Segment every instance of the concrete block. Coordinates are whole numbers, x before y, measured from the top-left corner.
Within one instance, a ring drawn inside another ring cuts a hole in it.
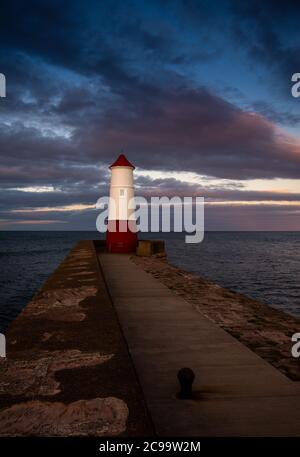
[[[138,242],[138,246],[136,251],[136,255],[141,256],[149,256],[157,254],[165,255],[165,248],[164,241],[160,240],[141,240]]]

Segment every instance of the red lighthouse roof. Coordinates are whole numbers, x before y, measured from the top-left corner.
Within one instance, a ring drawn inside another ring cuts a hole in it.
[[[121,166],[124,167],[129,167],[134,169],[135,167],[129,162],[124,154],[120,154],[116,161],[112,164],[109,168]]]

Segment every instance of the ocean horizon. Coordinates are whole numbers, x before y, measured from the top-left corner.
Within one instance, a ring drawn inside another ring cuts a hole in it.
[[[208,279],[222,286],[260,301],[295,316],[300,318],[300,308],[299,304],[300,294],[299,282],[300,272],[300,232],[276,231],[271,232],[241,231],[207,231],[201,244],[186,244],[182,233],[159,233],[141,234],[141,238],[165,239],[168,262],[195,275]],[[0,332],[4,332],[10,323],[20,312],[49,276],[58,266],[72,246],[79,240],[103,238],[97,231],[17,231],[1,231],[0,260],[1,273],[0,284],[1,293],[0,314]]]

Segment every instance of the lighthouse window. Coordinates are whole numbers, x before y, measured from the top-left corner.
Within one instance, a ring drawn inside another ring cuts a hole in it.
[[[120,189],[120,196],[125,196],[125,189]]]

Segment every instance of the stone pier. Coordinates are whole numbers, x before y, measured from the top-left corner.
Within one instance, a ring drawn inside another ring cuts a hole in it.
[[[127,254],[106,254],[100,242],[82,241],[73,248],[58,268],[10,326],[6,334],[7,358],[0,358],[0,436],[182,436],[300,436],[300,386],[252,351],[152,275],[148,273]],[[177,395],[179,388],[177,373],[183,367],[190,367],[196,375],[191,399],[180,399]]]

